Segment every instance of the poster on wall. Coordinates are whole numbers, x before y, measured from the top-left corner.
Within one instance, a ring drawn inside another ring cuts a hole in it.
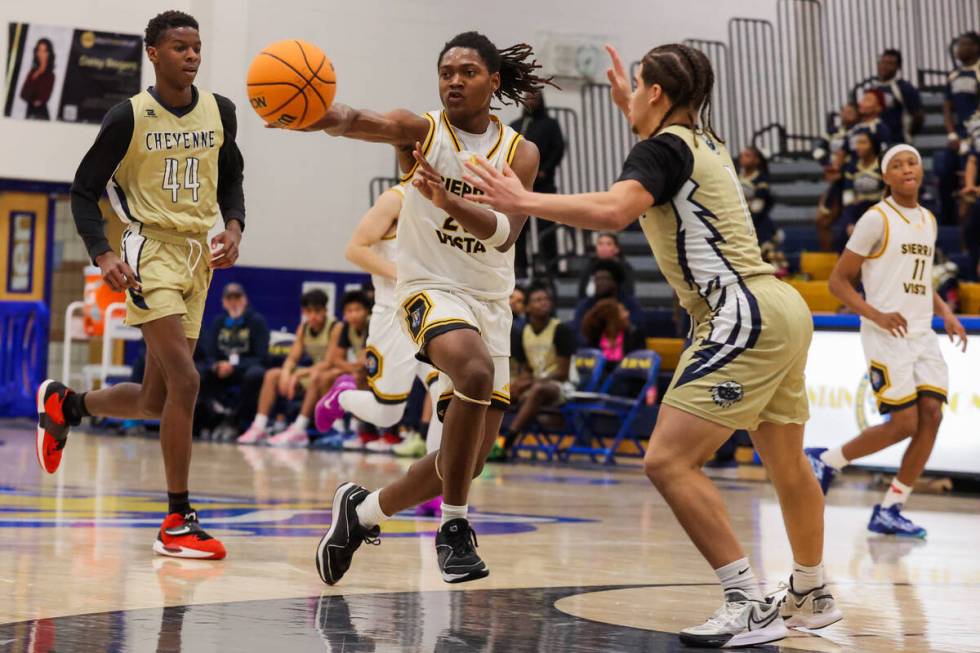
[[[834,447],[842,445],[867,427],[882,422],[867,375],[867,370],[859,333],[855,331],[839,332],[818,330],[814,334],[807,361],[806,382],[810,405],[810,419],[805,428],[805,442],[808,447]],[[980,335],[969,335],[967,352],[961,351],[949,341],[945,334],[937,335],[940,349],[949,369],[949,400],[934,448],[926,469],[930,471],[975,474],[980,474],[980,446],[976,426],[980,421],[980,389],[976,372],[980,367]],[[907,445],[906,441],[860,460],[857,464],[875,467],[897,468]]]
[[[8,50],[5,89],[4,115],[11,118],[91,123],[100,123],[106,112],[114,105],[140,91],[142,56],[142,39],[140,35],[103,32],[66,27],[12,22],[8,26]]]

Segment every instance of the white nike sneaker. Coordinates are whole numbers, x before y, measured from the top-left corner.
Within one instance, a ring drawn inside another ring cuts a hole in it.
[[[768,598],[764,601],[751,600],[745,593],[739,590],[729,590],[725,596],[725,602],[704,624],[682,630],[679,634],[680,639],[685,645],[715,648],[725,648],[740,647],[777,641],[787,636],[788,631],[781,618],[779,604]]]
[[[777,591],[785,590],[785,594],[779,602],[780,612],[787,627],[794,628],[821,629],[839,621],[843,618],[843,614],[836,606],[834,596],[823,586],[819,587],[802,594],[792,590],[792,577],[789,584],[781,582]]]

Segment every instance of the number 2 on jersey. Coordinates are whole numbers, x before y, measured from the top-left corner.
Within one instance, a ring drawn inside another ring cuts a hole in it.
[[[192,191],[192,202],[198,202],[200,184],[198,178],[198,159],[194,157],[187,157],[185,164],[183,187],[179,182],[179,160],[172,158],[166,158],[162,189],[171,191],[171,198],[173,203],[177,203],[180,187]]]

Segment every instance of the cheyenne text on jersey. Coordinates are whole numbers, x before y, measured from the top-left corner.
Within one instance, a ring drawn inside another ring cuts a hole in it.
[[[145,136],[145,143],[148,151],[159,150],[168,150],[214,148],[216,144],[216,134],[214,129],[189,132],[147,132]]]

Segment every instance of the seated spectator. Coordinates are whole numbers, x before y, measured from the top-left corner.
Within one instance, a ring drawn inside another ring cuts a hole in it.
[[[512,312],[511,341],[518,337],[526,322],[525,318],[527,301],[527,292],[522,286],[516,286],[511,294],[509,301]],[[510,359],[510,377],[513,379],[517,378],[518,370],[518,365],[516,359],[512,356]]]
[[[833,238],[832,225],[839,219],[842,209],[841,199],[843,188],[843,173],[834,163],[842,158],[837,153],[842,151],[849,131],[859,120],[857,103],[847,103],[841,107],[839,118],[839,128],[832,134],[827,134],[813,154],[816,159],[824,166],[824,179],[829,185],[819,199],[816,223],[818,239],[821,251],[831,251],[833,247]]]
[[[967,156],[964,174],[964,185],[960,192],[960,221],[963,233],[963,247],[970,255],[971,264],[968,274],[971,278],[974,272],[980,276],[980,202],[977,201],[980,196],[980,109],[975,118],[970,137],[970,148]]]
[[[251,422],[254,416],[256,396],[248,396],[244,393],[225,410],[221,410],[225,395],[236,386],[255,386],[265,374],[264,359],[269,350],[270,331],[265,318],[251,308],[243,287],[237,283],[228,283],[222,291],[222,313],[216,317],[203,334],[198,346],[203,358],[198,367],[201,379],[198,403],[195,413],[195,423],[213,429],[211,439],[231,440]],[[220,425],[222,414],[228,415]]]
[[[596,291],[593,281],[593,277],[597,267],[604,261],[613,261],[619,265],[623,272],[623,280],[620,285],[624,293],[631,296],[635,294],[635,273],[628,261],[622,256],[618,238],[613,232],[600,232],[596,239],[594,256],[580,275],[578,293],[580,298],[594,296]]]
[[[774,239],[776,235],[776,228],[770,216],[773,202],[769,185],[768,163],[766,159],[758,148],[750,146],[743,149],[739,155],[739,180],[742,186],[744,196],[750,212],[760,246],[765,243]]]
[[[848,163],[853,163],[857,157],[856,150],[856,141],[859,135],[868,135],[875,144],[879,151],[885,151],[893,141],[892,133],[879,117],[884,107],[884,97],[881,91],[874,89],[869,89],[864,91],[858,103],[858,108],[860,119],[850,130],[842,148],[836,155],[834,163],[836,168],[843,170]]]
[[[581,325],[585,314],[602,299],[612,298],[617,300],[625,306],[631,314],[638,316],[642,314],[634,296],[626,292],[624,286],[624,278],[625,274],[623,268],[611,259],[602,259],[595,263],[592,281],[595,291],[594,295],[582,298],[576,306],[574,321],[575,325]]]
[[[876,143],[867,133],[858,133],[854,139],[856,159],[845,167],[842,202],[844,207],[842,217],[835,225],[835,245],[838,251],[842,250],[859,218],[883,197],[885,186],[879,165],[879,151]]]
[[[943,223],[953,223],[956,215],[955,194],[959,186],[958,177],[969,148],[969,125],[977,112],[980,99],[980,70],[977,65],[980,60],[980,33],[967,31],[956,40],[955,55],[961,65],[950,73],[944,91],[944,122],[948,139],[947,149],[939,151],[934,155],[933,172],[939,184],[940,218]]]
[[[615,369],[625,356],[634,351],[646,348],[645,337],[635,325],[630,322],[631,312],[620,302],[610,297],[599,301],[585,315],[580,329],[588,347],[601,349],[606,359],[607,363],[604,373],[608,374]]]
[[[901,76],[902,54],[898,49],[887,49],[878,57],[877,68],[877,76],[871,87],[881,92],[884,99],[881,119],[888,128],[895,143],[911,141],[911,136],[920,131],[924,122],[924,114],[920,97],[916,88]]]
[[[328,297],[322,290],[316,289],[303,294],[300,301],[302,321],[296,332],[296,338],[282,366],[268,369],[265,374],[257,402],[257,413],[250,427],[236,441],[243,444],[253,444],[266,440],[269,436],[269,417],[279,397],[292,401],[302,396],[303,390],[309,386],[314,367],[324,361],[327,352],[334,322],[327,312]],[[317,396],[313,396],[308,413],[301,412],[293,425],[305,433]]]
[[[511,404],[517,407],[517,411],[508,428],[500,430],[504,439],[504,456],[508,452],[516,440],[542,407],[561,405],[573,389],[568,383],[571,358],[576,350],[576,337],[571,328],[561,322],[554,314],[554,301],[548,288],[539,287],[530,290],[528,306],[528,321],[518,333],[513,335],[511,347],[512,357],[518,364],[518,373],[511,384]]]

